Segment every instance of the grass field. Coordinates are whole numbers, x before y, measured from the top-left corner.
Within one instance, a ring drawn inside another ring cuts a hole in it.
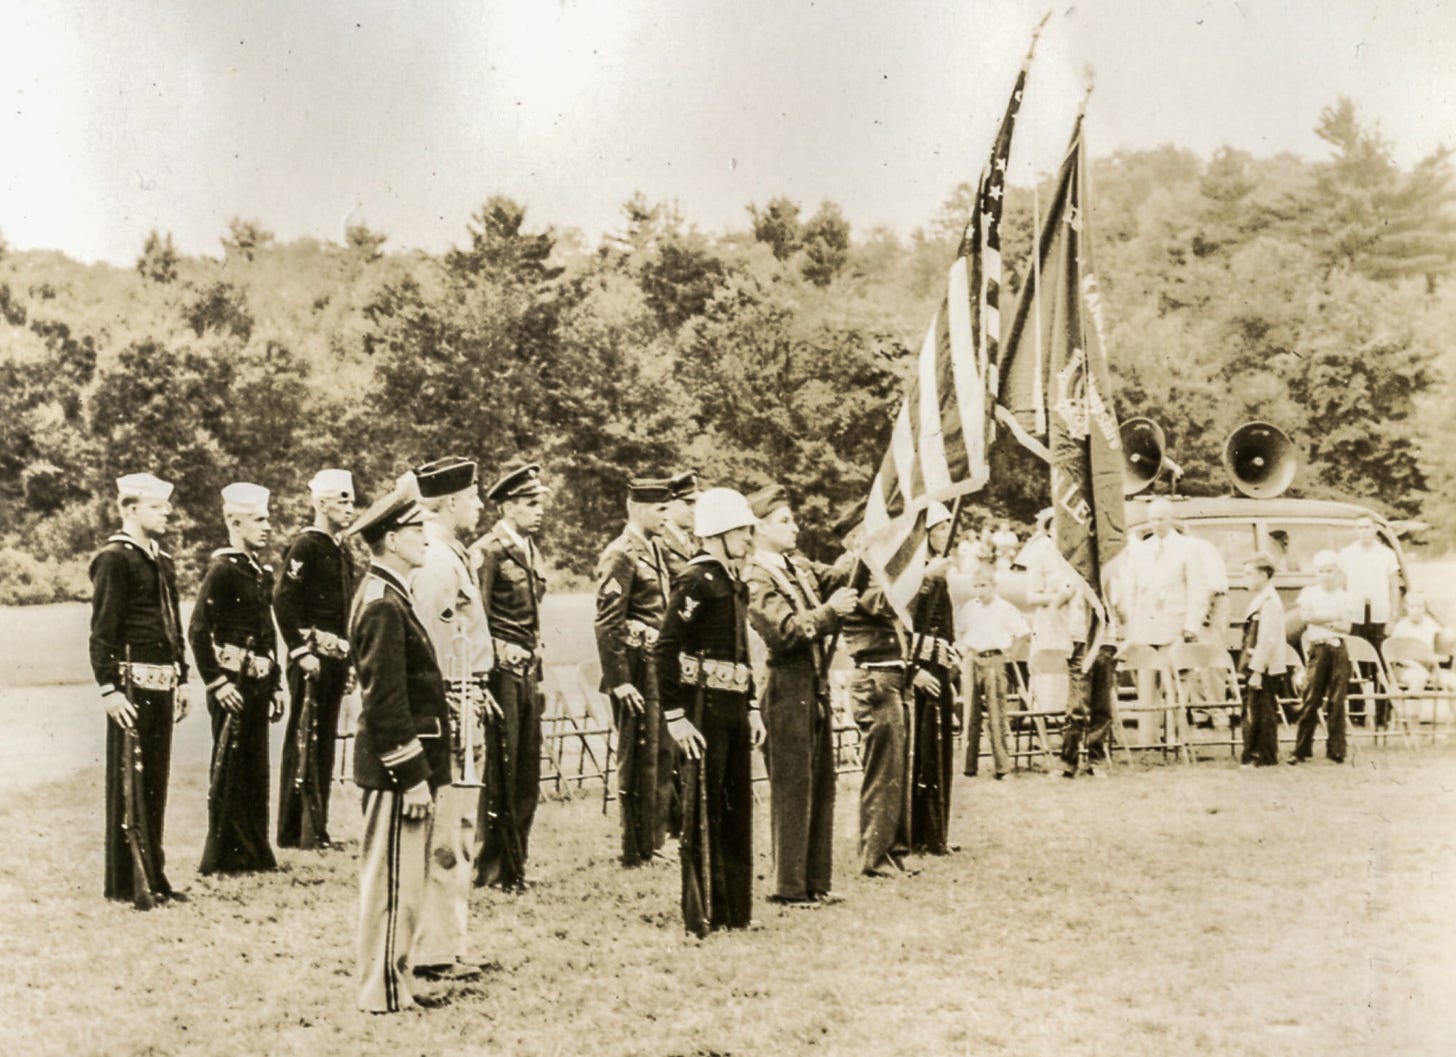
[[[840,784],[836,854],[844,906],[807,911],[757,904],[762,931],[685,939],[677,916],[675,867],[622,872],[613,860],[618,831],[594,796],[544,804],[532,850],[537,889],[522,898],[480,892],[472,909],[478,953],[503,965],[442,1009],[375,1018],[352,1009],[352,939],[357,896],[354,847],[320,855],[285,852],[278,875],[210,880],[191,875],[204,835],[205,770],[190,764],[175,772],[167,838],[173,880],[190,886],[194,902],[143,914],[100,899],[100,772],[95,768],[5,797],[0,826],[9,837],[0,876],[7,958],[0,994],[15,1053],[76,1055],[360,1053],[583,1055],[969,1054],[1270,1055],[1448,1054],[1456,1026],[1456,748],[1365,750],[1355,766],[1241,771],[1227,764],[1121,767],[1110,780],[1069,782],[1026,773],[1001,783],[961,780],[953,832],[965,849],[903,882],[873,882],[853,875],[855,780]],[[358,820],[351,795],[337,799],[335,833],[354,838]],[[768,873],[766,805],[759,805],[759,875]]]

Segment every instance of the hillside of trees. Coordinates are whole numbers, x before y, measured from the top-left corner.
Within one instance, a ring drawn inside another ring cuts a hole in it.
[[[535,224],[526,204],[489,196],[448,253],[390,252],[388,233],[353,227],[342,244],[276,241],[262,220],[234,219],[212,257],[180,256],[165,231],[148,237],[132,269],[81,265],[57,253],[0,249],[0,603],[87,598],[86,559],[114,527],[113,478],[143,468],[177,482],[172,548],[188,583],[223,536],[217,489],[236,478],[272,487],[278,543],[307,517],[306,480],[323,464],[352,467],[363,495],[375,494],[410,464],[452,452],[480,458],[485,478],[510,459],[542,461],[553,488],[544,545],[564,584],[584,575],[619,524],[628,476],[692,466],[712,481],[748,486],[775,478],[798,496],[806,550],[823,553],[832,511],[862,495],[882,453],[907,366],[933,311],[972,198],[966,183],[908,239],[880,229],[856,231],[834,202],[806,205],[780,198],[747,206],[742,229],[704,234],[672,208],[636,197],[623,205],[620,228],[597,243]],[[1343,99],[1317,117],[1326,159],[1258,158],[1227,148],[1207,161],[1173,147],[1101,158],[1092,167],[1090,218],[1119,416],[1149,415],[1163,423],[1191,495],[1226,492],[1218,455],[1228,430],[1253,417],[1285,426],[1305,454],[1296,494],[1354,499],[1394,516],[1424,518],[1438,544],[1456,540],[1456,297],[1450,275],[1456,255],[1451,159],[1444,150],[1408,168]],[[1011,454],[972,514],[1027,520],[1045,500],[1045,479]],[[1003,234],[1010,290],[1017,289],[1032,238],[1033,189],[1010,192]]]

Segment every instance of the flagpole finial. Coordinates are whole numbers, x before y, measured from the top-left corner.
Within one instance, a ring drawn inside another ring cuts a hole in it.
[[[1084,71],[1085,89],[1083,98],[1079,109],[1079,113],[1085,113],[1091,96],[1094,90],[1096,74],[1095,67],[1089,63],[1085,66]]]
[[[1051,9],[1047,9],[1033,29],[1031,40],[1026,57],[1024,61],[1024,65],[1029,65],[1033,57],[1039,37],[1050,18],[1052,13]]]

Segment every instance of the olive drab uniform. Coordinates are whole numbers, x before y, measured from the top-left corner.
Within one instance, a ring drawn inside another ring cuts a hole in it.
[[[747,594],[745,585],[712,555],[697,554],[674,583],[654,653],[661,703],[668,722],[686,715],[701,733],[706,744],[700,761],[683,760],[682,905],[686,929],[701,936],[716,928],[746,927],[751,921],[753,869],[752,740],[748,714],[753,696],[747,632]]]
[[[836,784],[834,724],[826,667],[826,638],[840,626],[834,610],[823,602],[819,573],[800,557],[759,551],[744,565],[744,578],[748,588],[750,622],[767,648],[766,679],[760,697],[766,732],[764,751],[769,776],[777,900],[808,901],[831,890],[834,801]]]
[[[141,767],[139,773],[125,755],[124,733],[108,718],[106,739],[105,896],[128,900],[136,896],[124,822],[125,808],[123,769],[133,767],[132,780],[139,783],[142,808],[139,820],[147,835],[148,874],[157,895],[165,897],[173,892],[165,876],[163,848],[165,815],[177,687],[187,676],[174,564],[171,556],[154,543],[148,545],[121,533],[112,536],[92,561],[89,569],[93,590],[89,651],[93,673],[104,694],[128,692],[136,709],[135,728]]]
[[[278,625],[288,651],[287,677],[291,703],[281,756],[277,843],[281,847],[300,847],[304,794],[313,796],[321,811],[322,842],[327,842],[327,821],[340,703],[348,681],[349,663],[348,619],[355,578],[354,560],[343,542],[315,526],[308,526],[294,539],[283,559],[272,598]],[[297,661],[307,653],[318,657],[321,667],[314,686],[315,714],[314,758],[305,772],[316,777],[317,789],[300,791],[299,722],[308,682]]]
[[[273,570],[243,550],[230,547],[215,551],[200,588],[189,625],[188,637],[199,676],[208,691],[207,703],[214,741],[209,788],[209,826],[199,870],[202,874],[275,869],[276,863],[269,836],[269,725],[273,698],[281,688],[271,601]],[[232,715],[218,703],[217,692],[230,684],[243,698],[242,712]]]
[[[935,678],[939,691],[938,697],[913,687],[913,773],[910,777],[910,844],[912,851],[946,854],[949,849],[948,838],[950,801],[954,770],[954,748],[953,727],[957,715],[952,680],[960,662],[955,646],[954,614],[945,575],[925,579],[913,607],[914,629],[910,662],[912,686],[914,672],[927,671]]]
[[[637,527],[630,525],[604,549],[597,566],[595,634],[602,675],[600,689],[609,695],[617,737],[618,787],[622,826],[622,864],[628,867],[647,861],[665,843],[671,788],[673,759],[663,722],[652,659],[666,602],[667,579],[656,548]],[[644,700],[642,713],[638,716],[616,691],[627,684],[635,688]]]
[[[478,557],[480,593],[493,639],[494,663],[488,679],[489,689],[503,712],[503,718],[486,717],[484,783],[479,802],[475,883],[511,889],[524,884],[530,834],[539,798],[543,714],[540,605],[546,586],[534,545],[502,520],[469,549]]]

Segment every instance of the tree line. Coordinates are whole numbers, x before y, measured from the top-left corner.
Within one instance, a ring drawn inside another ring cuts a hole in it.
[[[863,495],[884,449],[906,371],[932,313],[974,197],[970,183],[952,189],[939,214],[906,238],[880,228],[857,233],[834,202],[806,209],[785,196],[747,206],[744,227],[710,235],[640,194],[623,205],[620,227],[596,242],[534,223],[524,203],[490,196],[469,220],[459,245],[445,253],[389,252],[387,234],[354,225],[339,243],[277,241],[258,219],[234,218],[215,257],[179,255],[169,234],[152,232],[131,269],[81,265],[53,252],[0,250],[0,602],[86,598],[86,559],[112,527],[112,478],[146,468],[176,482],[173,548],[188,579],[223,538],[217,489],[238,478],[273,488],[275,526],[286,536],[308,517],[305,482],[320,465],[349,466],[366,496],[418,461],[453,452],[480,458],[483,477],[510,460],[542,461],[553,486],[544,547],[567,583],[584,576],[620,521],[628,477],[692,466],[713,482],[782,481],[798,501],[806,551],[826,553],[835,509]],[[1343,99],[1318,117],[1329,157],[1314,161],[1223,149],[1206,161],[1176,148],[1117,153],[1093,163],[1090,223],[1120,417],[1147,414],[1164,424],[1188,494],[1226,492],[1218,454],[1227,431],[1253,417],[1289,430],[1306,456],[1298,494],[1358,500],[1393,516],[1425,518],[1450,543],[1456,510],[1456,356],[1449,347],[1456,311],[1449,276],[1456,254],[1451,163],[1445,150],[1402,168],[1391,145]],[[971,515],[1028,521],[1045,499],[1045,474],[1010,449],[997,455],[992,483]],[[1009,292],[1019,288],[1046,183],[1009,189],[1003,232]]]

